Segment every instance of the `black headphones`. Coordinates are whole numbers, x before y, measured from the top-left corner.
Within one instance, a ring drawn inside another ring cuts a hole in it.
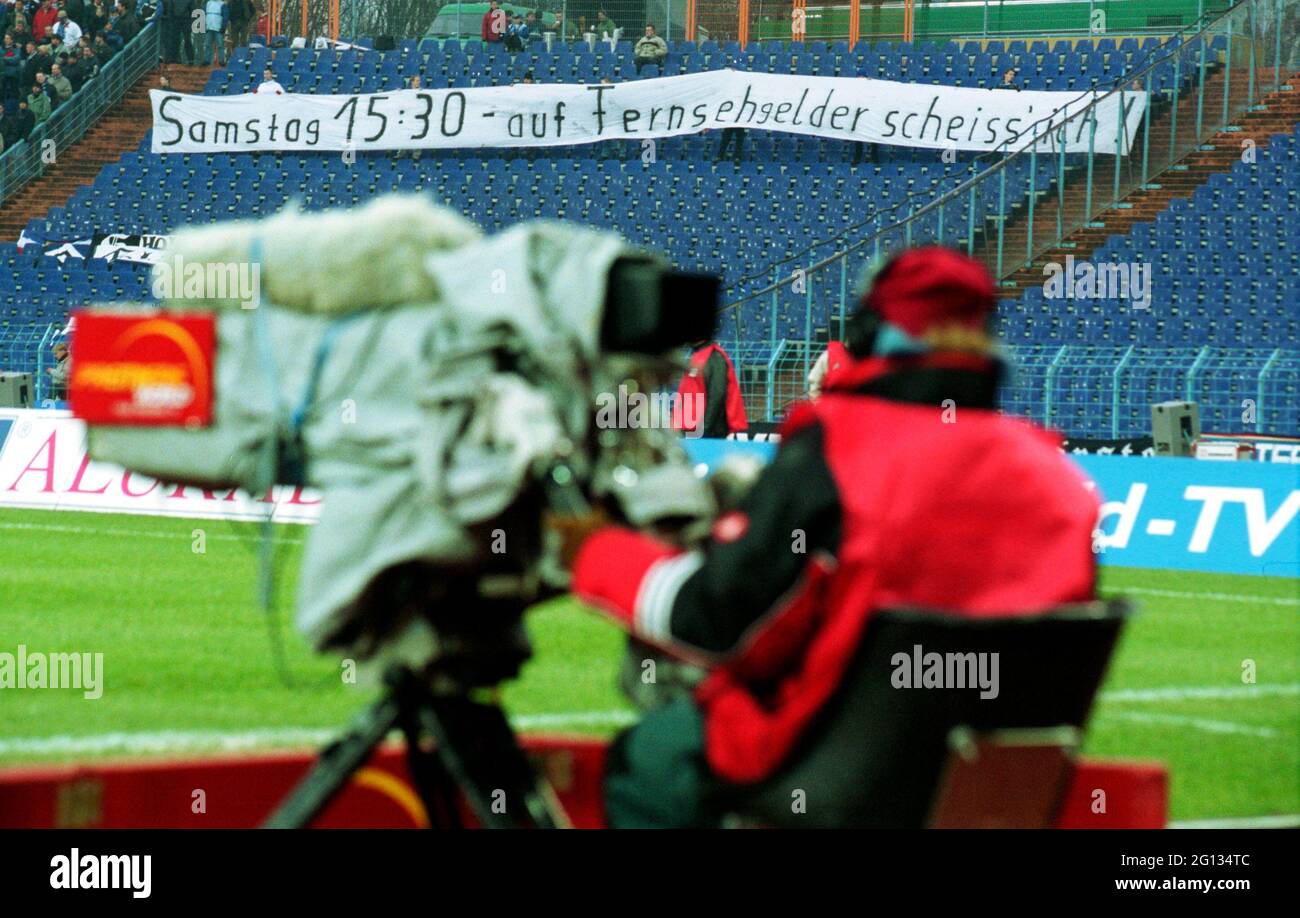
[[[878,313],[861,305],[858,310],[848,318],[845,326],[844,345],[852,357],[860,359],[873,353],[883,320]]]

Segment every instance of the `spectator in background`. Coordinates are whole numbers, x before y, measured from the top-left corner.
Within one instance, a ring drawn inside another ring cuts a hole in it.
[[[422,151],[418,149],[400,149],[395,152],[394,157],[400,159],[408,155],[412,160],[417,161],[421,160]],[[415,74],[408,80],[407,85],[409,89],[418,91],[423,89],[422,78],[419,74]]]
[[[96,35],[94,42],[94,49],[101,66],[105,65],[113,56],[120,45],[116,46],[109,42],[108,37],[110,33],[110,25],[106,23],[104,31]]]
[[[86,14],[83,31],[93,36],[102,32],[109,19],[108,10],[104,0],[97,0]]]
[[[15,43],[22,47],[33,41],[34,37],[31,30],[30,21],[25,12],[19,7],[15,7],[10,29],[14,37]]]
[[[114,55],[124,47],[125,41],[122,35],[116,30],[114,21],[111,19],[105,25],[103,30],[97,38],[102,38],[107,46],[110,56]]]
[[[551,32],[555,34],[557,40],[562,41],[572,40],[576,38],[573,28],[570,24],[565,21],[563,10],[555,12],[555,21],[551,24],[542,26],[542,32]]]
[[[591,29],[599,39],[612,38],[616,29],[615,23],[607,15],[605,11],[602,9],[597,11],[597,17]]]
[[[47,82],[54,94],[55,107],[62,104],[70,99],[73,92],[72,84],[63,73],[60,65],[56,63],[52,66],[50,75]]]
[[[74,94],[80,90],[86,79],[81,69],[81,58],[79,54],[69,54],[61,58],[59,65],[71,84]]]
[[[737,166],[744,160],[744,152],[745,132],[743,128],[729,127],[722,130],[722,137],[715,158],[715,162],[719,162],[726,158],[728,150],[734,148],[733,159]]]
[[[18,97],[23,72],[24,56],[21,47],[15,42],[13,34],[7,31],[0,42],[0,98],[7,99]]]
[[[48,81],[48,77],[47,73],[43,71],[39,71],[36,75],[34,84],[38,89],[47,99],[51,112],[56,108],[58,103],[56,94]]]
[[[53,0],[42,0],[41,4],[33,16],[32,25],[32,32],[38,42],[44,41],[49,29],[55,25],[58,19],[58,10],[55,6]]]
[[[32,114],[36,125],[43,123],[49,118],[52,106],[48,97],[39,84],[33,82],[26,100],[28,109]]]
[[[271,94],[284,95],[285,91],[282,85],[274,79],[274,74],[271,68],[267,66],[263,73],[263,82],[254,90],[258,94]]]
[[[189,18],[189,7],[188,0],[162,0],[160,29],[161,33],[161,55],[164,63],[175,64],[181,62],[180,47],[182,33],[188,28]]]
[[[515,14],[511,18],[503,44],[507,51],[518,52],[523,50],[529,39],[529,30],[522,16]]]
[[[876,148],[875,144],[868,142],[863,142],[859,143],[854,143],[851,165],[857,167],[864,159],[868,162],[874,164],[876,161]],[[868,81],[872,78],[865,74],[861,74],[861,79]]]
[[[0,152],[7,150],[18,142],[16,119],[6,112],[4,104],[0,101]]]
[[[204,10],[205,31],[200,42],[200,65],[205,67],[213,64],[215,59],[215,65],[222,68],[225,64],[225,34],[228,24],[228,8],[225,0],[206,0]]]
[[[993,88],[1001,90],[1005,90],[1020,91],[1021,88],[1016,80],[1017,72],[1015,68],[1008,68],[1003,72],[1001,83]]]
[[[80,42],[83,33],[80,26],[74,21],[70,19],[66,10],[60,10],[53,31],[62,41],[63,46],[67,48],[73,48]]]
[[[257,17],[258,11],[253,0],[229,0],[229,25],[227,31],[227,61],[232,57],[236,48],[247,45],[250,39],[252,27]]]
[[[82,43],[81,52],[81,66],[83,79],[88,80],[93,78],[98,75],[100,68],[100,64],[91,47],[87,44]]]
[[[17,111],[11,116],[14,122],[13,132],[15,139],[15,143],[26,139],[34,128],[36,124],[35,118],[29,108],[25,99],[20,99]]]
[[[46,369],[50,376],[53,389],[52,395],[57,399],[66,399],[66,393],[71,367],[69,346],[64,342],[58,342],[53,345],[52,350],[55,360],[55,365]]]
[[[187,63],[195,63],[201,52],[201,45],[206,27],[205,0],[183,0],[187,6],[187,17],[188,21],[182,33],[182,46],[181,51]]]
[[[634,55],[636,70],[639,75],[644,65],[653,64],[661,67],[668,54],[668,47],[664,39],[656,34],[655,25],[647,24],[645,28],[645,34],[637,42],[634,48]]]
[[[251,34],[257,34],[262,36],[269,45],[272,38],[271,34],[270,17],[268,6],[268,0],[258,0],[258,8],[259,12],[253,26]]]
[[[38,72],[47,73],[52,62],[47,55],[36,46],[34,42],[29,41],[26,46],[25,59],[21,76],[23,85],[30,85],[34,83]]]
[[[123,45],[131,41],[140,29],[137,19],[122,0],[118,0],[114,7],[114,15],[110,21],[114,30],[122,41]]]
[[[490,0],[488,9],[483,16],[481,23],[481,40],[494,46],[500,44],[505,37],[508,27],[508,16],[500,7],[499,0]]]
[[[80,28],[83,35],[89,35],[92,31],[88,28],[89,20],[89,12],[90,4],[84,0],[64,0],[63,9],[68,14],[68,18],[75,22]]]

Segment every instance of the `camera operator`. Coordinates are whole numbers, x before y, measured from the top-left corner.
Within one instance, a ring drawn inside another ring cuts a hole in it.
[[[1091,544],[1098,504],[1050,434],[994,410],[1001,367],[988,327],[997,295],[983,266],[949,249],[925,248],[902,253],[881,270],[851,323],[851,364],[828,376],[820,399],[795,409],[784,424],[780,450],[738,509],[719,517],[703,550],[684,552],[625,528],[574,523],[558,530],[573,567],[573,593],[617,619],[635,636],[709,668],[693,695],[661,704],[615,741],[608,758],[605,793],[610,826],[680,827],[718,825],[741,789],[758,787],[798,750],[804,730],[835,693],[874,611],[902,607],[934,609],[974,618],[1029,613],[1095,597],[1095,562]]]

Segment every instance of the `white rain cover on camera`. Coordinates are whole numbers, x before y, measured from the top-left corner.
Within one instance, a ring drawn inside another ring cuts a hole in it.
[[[93,456],[169,481],[214,486],[238,485],[257,495],[286,473],[283,448],[277,473],[266,460],[275,444],[293,443],[296,415],[306,482],[323,490],[322,516],[308,538],[298,596],[298,627],[318,648],[359,610],[355,603],[377,573],[410,559],[452,565],[473,561],[483,551],[467,527],[490,520],[514,502],[540,464],[583,439],[592,420],[590,388],[608,272],[616,258],[638,254],[616,235],[553,222],[528,223],[486,240],[457,217],[418,199],[391,198],[351,214],[295,215],[290,228],[283,217],[182,232],[175,237],[170,257],[235,260],[260,250],[263,302],[253,310],[232,301],[168,300],[170,310],[218,310],[215,424],[201,431],[95,426],[89,435]],[[365,251],[388,242],[405,247],[409,256],[399,267],[389,254]],[[311,239],[310,255],[293,242]]]

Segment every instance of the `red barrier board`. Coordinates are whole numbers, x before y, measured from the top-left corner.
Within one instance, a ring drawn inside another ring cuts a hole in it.
[[[80,766],[24,768],[0,771],[0,828],[102,827],[109,828],[242,828],[258,826],[302,777],[314,759],[309,753],[231,757],[177,762],[146,762]],[[1147,763],[1106,762],[1086,759],[1076,762],[1058,828],[1163,828],[1167,822],[1167,775],[1163,766]],[[411,784],[401,745],[382,747],[313,825],[320,828],[417,828],[427,824],[427,815]],[[595,738],[523,737],[524,748],[553,787],[573,826],[598,829],[604,825],[601,785],[607,743]]]

